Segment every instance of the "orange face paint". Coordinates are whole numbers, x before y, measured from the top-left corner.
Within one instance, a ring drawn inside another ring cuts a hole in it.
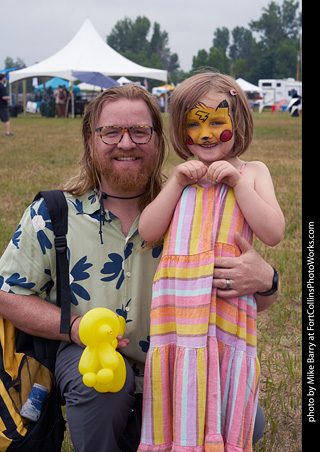
[[[229,112],[229,106],[227,101],[223,100],[216,109],[209,107],[202,103],[198,104],[187,113],[187,122],[188,144],[212,144],[218,142],[227,142],[233,137],[233,130],[232,121]]]

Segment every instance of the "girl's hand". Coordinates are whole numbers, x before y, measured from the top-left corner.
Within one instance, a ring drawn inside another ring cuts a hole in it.
[[[208,169],[207,177],[212,183],[216,183],[221,182],[225,183],[231,187],[235,187],[236,184],[242,179],[239,171],[232,165],[228,161],[220,160],[222,161],[217,161],[211,164]]]
[[[175,177],[178,184],[184,187],[187,185],[192,184],[203,178],[207,172],[207,167],[201,162],[196,160],[192,160],[178,165],[175,169]]]
[[[118,344],[117,348],[119,349],[122,349],[127,347],[129,343],[129,339],[125,338],[120,334],[117,336]]]

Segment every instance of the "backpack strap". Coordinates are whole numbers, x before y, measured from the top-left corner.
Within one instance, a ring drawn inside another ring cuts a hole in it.
[[[52,223],[53,231],[55,236],[54,243],[56,251],[57,298],[57,304],[61,309],[61,314],[60,333],[64,334],[69,332],[70,320],[71,295],[69,281],[69,269],[67,255],[67,241],[66,236],[68,228],[68,207],[66,199],[63,192],[60,190],[52,190],[50,191],[41,191],[35,196],[34,201],[44,198]]]

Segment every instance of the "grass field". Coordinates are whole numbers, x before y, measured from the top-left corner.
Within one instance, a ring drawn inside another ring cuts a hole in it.
[[[266,429],[264,438],[254,448],[254,452],[301,452],[301,349],[301,227],[302,213],[301,200],[302,158],[301,139],[301,118],[294,118],[286,114],[265,112],[261,114],[254,112],[255,134],[251,149],[242,157],[247,160],[260,160],[266,163],[270,170],[278,199],[286,219],[286,232],[283,240],[277,247],[269,248],[256,240],[256,247],[268,262],[278,269],[281,275],[281,293],[275,305],[258,315],[258,350],[261,366],[260,402],[266,417]],[[21,115],[17,118],[11,118],[11,127],[14,137],[5,137],[3,128],[0,132],[0,157],[2,163],[0,167],[0,255],[2,254],[16,227],[25,208],[40,189],[51,189],[57,187],[60,182],[75,172],[82,147],[80,130],[81,126],[81,118],[70,119],[46,118],[35,115]],[[170,151],[165,166],[165,172],[180,161]],[[73,451],[68,435],[63,446],[63,451]],[[165,118],[166,126],[169,118]]]

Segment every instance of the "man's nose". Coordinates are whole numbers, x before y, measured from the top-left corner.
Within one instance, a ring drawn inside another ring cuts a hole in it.
[[[129,149],[133,147],[135,147],[135,142],[134,144],[130,137],[129,132],[127,129],[126,131],[124,131],[122,138],[120,142],[119,144],[118,142],[118,147],[122,149]]]

